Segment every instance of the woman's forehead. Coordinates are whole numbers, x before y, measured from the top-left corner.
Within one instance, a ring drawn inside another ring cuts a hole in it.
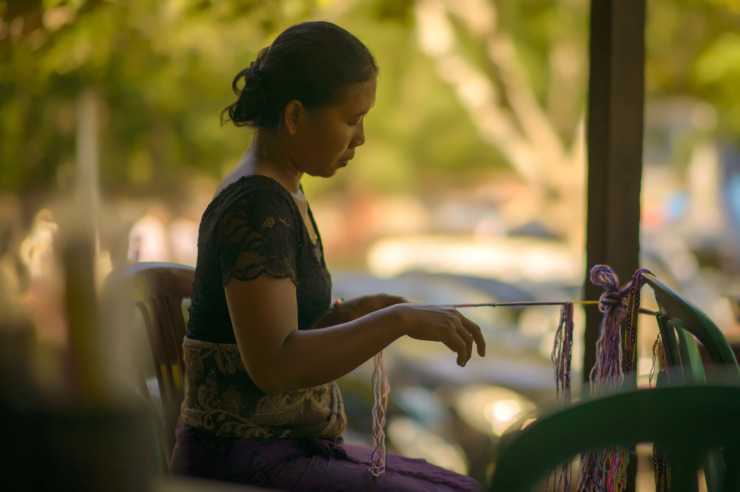
[[[356,83],[349,86],[345,95],[338,105],[348,110],[355,110],[361,113],[367,112],[375,104],[376,88],[376,79],[373,78],[365,82]]]

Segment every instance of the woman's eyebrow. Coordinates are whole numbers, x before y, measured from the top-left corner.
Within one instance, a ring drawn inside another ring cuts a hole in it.
[[[358,117],[363,116],[369,113],[370,110],[374,108],[375,104],[374,104],[367,109],[357,113],[353,116]]]

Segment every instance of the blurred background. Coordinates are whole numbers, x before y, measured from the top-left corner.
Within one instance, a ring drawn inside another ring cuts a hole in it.
[[[305,177],[303,184],[319,226],[338,298],[382,291],[435,303],[579,300],[585,273],[585,118],[588,78],[588,0],[16,0],[0,2],[0,301],[4,333],[18,333],[21,324],[44,355],[32,357],[32,379],[47,391],[59,391],[56,351],[70,342],[63,304],[59,251],[68,231],[83,228],[94,237],[94,281],[98,285],[112,269],[137,261],[170,261],[194,265],[198,221],[218,182],[235,164],[252,137],[249,131],[219,124],[219,112],[234,99],[230,82],[282,29],[304,20],[329,19],[357,35],[374,52],[380,67],[377,104],[366,120],[367,141],[348,168],[330,180]],[[739,332],[731,301],[740,291],[740,0],[652,0],[647,3],[645,128],[641,237],[641,264],[705,310],[729,337]],[[508,425],[556,398],[550,355],[559,309],[538,307],[525,309],[477,308],[465,311],[484,329],[490,354],[460,370],[449,353],[427,344],[402,341],[387,351],[386,363],[393,390],[388,434],[392,448],[483,478],[491,446]],[[370,366],[362,367],[342,381],[350,420],[349,439],[369,443]],[[653,332],[646,328],[640,370],[649,372]],[[578,333],[583,312],[576,310],[575,374],[582,364]]]

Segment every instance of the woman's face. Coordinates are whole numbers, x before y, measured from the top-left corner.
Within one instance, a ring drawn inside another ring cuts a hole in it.
[[[340,167],[345,167],[354,156],[356,148],[364,143],[364,117],[375,103],[376,87],[376,77],[368,81],[351,85],[343,99],[337,105],[308,111],[304,109],[296,124],[296,133],[292,136],[289,152],[291,159],[298,170],[312,176],[331,177]]]

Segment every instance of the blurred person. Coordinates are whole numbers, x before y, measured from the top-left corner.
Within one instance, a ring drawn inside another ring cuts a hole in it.
[[[27,270],[29,275],[28,287],[23,296],[22,302],[29,312],[38,342],[61,346],[66,345],[68,336],[67,319],[63,301],[64,293],[62,272],[58,263],[55,250],[55,243],[58,236],[58,225],[51,210],[43,207],[35,215],[28,232],[20,244],[19,252],[20,260]]]
[[[189,207],[180,215],[172,219],[167,230],[172,261],[177,263],[194,266],[197,258],[197,240],[199,223],[193,210],[193,207]]]
[[[363,119],[375,102],[377,67],[372,54],[354,35],[328,22],[307,22],[287,29],[232,81],[238,100],[223,111],[235,125],[255,127],[255,137],[233,170],[226,176],[202,216],[188,330],[183,345],[185,365],[185,392],[170,470],[175,473],[286,490],[481,490],[477,481],[423,461],[388,453],[386,472],[375,479],[370,474],[371,448],[345,443],[342,437],[347,422],[337,381],[403,336],[446,344],[464,367],[475,348],[482,357],[486,346],[479,327],[451,307],[412,304],[399,297],[380,294],[331,303],[331,278],[325,266],[321,238],[300,182],[303,174],[328,178],[349,163],[365,140]]]
[[[171,257],[168,229],[170,218],[170,214],[162,204],[152,204],[146,211],[133,225],[129,233],[129,243],[127,257],[130,263],[153,261],[170,261]]]
[[[28,404],[33,398],[35,388],[29,370],[29,353],[36,338],[31,320],[22,300],[25,283],[21,278],[22,265],[19,250],[25,234],[21,225],[19,201],[14,197],[0,193],[0,314],[0,388],[0,408],[6,409],[13,404]]]
[[[19,293],[23,290],[27,280],[18,252],[25,233],[20,217],[20,203],[16,197],[5,194],[0,194],[0,291],[8,293]]]

